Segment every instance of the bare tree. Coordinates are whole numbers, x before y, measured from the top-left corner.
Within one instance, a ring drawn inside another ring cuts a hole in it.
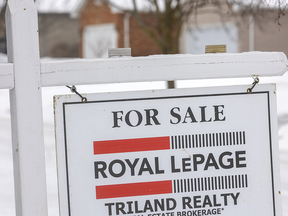
[[[197,16],[200,14],[210,13],[217,14],[221,17],[229,15],[230,16],[243,16],[251,14],[255,17],[260,13],[263,13],[263,10],[267,8],[278,11],[277,16],[274,18],[277,24],[280,25],[280,18],[285,15],[285,10],[288,4],[287,0],[254,0],[249,1],[241,0],[141,0],[146,4],[140,10],[136,0],[131,0],[131,9],[124,8],[117,4],[117,1],[109,0],[103,0],[101,1],[112,6],[125,13],[129,13],[134,16],[142,30],[154,40],[157,45],[161,48],[163,54],[175,54],[179,52],[179,39],[184,22],[185,23],[192,18],[197,24]]]

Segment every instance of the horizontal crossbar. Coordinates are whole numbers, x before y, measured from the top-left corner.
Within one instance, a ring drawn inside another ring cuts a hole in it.
[[[156,81],[181,80],[224,78],[234,78],[258,76],[260,77],[271,76],[281,76],[287,71],[288,63],[286,55],[280,52],[246,52],[248,53],[230,54],[216,54],[194,55],[187,54],[183,55],[156,55],[145,57],[124,57],[105,59],[85,59],[63,60],[41,61],[41,83],[43,87],[73,85],[99,84],[133,82]],[[2,64],[0,67],[0,88],[14,88],[13,64]]]

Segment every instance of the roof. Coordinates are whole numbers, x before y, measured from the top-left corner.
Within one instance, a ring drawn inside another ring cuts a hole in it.
[[[36,0],[37,8],[38,6],[38,11],[41,13],[69,13],[73,16],[77,16],[78,13],[88,0],[56,0],[58,1],[52,0]],[[133,8],[133,4],[131,0],[111,0],[115,5],[119,6],[119,8],[127,9],[131,9]],[[148,6],[147,1],[140,0],[136,0],[136,2],[139,8],[144,9]],[[111,8],[112,12],[116,13],[120,11],[115,8]],[[96,2],[100,0],[94,0]]]

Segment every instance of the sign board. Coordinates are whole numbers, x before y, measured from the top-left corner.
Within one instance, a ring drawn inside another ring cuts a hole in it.
[[[200,216],[205,215],[240,216],[247,215],[276,216],[281,215],[277,130],[275,86],[270,84],[256,86],[251,94],[247,94],[247,89],[251,86],[239,86],[183,89],[112,93],[85,95],[89,101],[83,104],[78,95],[54,96],[55,110],[60,208],[61,216],[91,215],[96,216],[140,215],[145,216]]]

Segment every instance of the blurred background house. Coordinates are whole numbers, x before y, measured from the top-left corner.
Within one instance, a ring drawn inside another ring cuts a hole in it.
[[[50,57],[61,58],[66,57],[71,58],[77,58],[79,55],[79,40],[80,36],[79,31],[79,20],[70,17],[72,16],[68,13],[54,13],[52,11],[47,13],[39,13],[38,17],[39,27],[39,31],[40,55],[43,57]]]
[[[108,48],[118,48],[131,47],[132,51],[132,56],[144,56],[156,54],[166,54],[161,48],[158,43],[153,40],[153,35],[142,28],[136,18],[127,10],[122,10],[108,5],[99,0],[60,0],[54,1],[42,0],[37,2],[39,13],[40,57],[67,58],[100,58],[108,56]],[[205,45],[226,44],[227,48],[227,52],[233,53],[251,51],[280,51],[288,55],[288,17],[283,14],[279,20],[277,19],[279,11],[266,7],[254,14],[243,12],[238,8],[239,13],[232,15],[228,6],[224,7],[222,13],[218,14],[210,10],[209,6],[199,9],[197,16],[194,14],[184,23],[177,43],[179,47],[174,53],[185,53],[200,54],[205,53]],[[2,15],[0,26],[0,52],[6,53],[6,41],[4,19]],[[156,24],[157,18],[152,14],[144,10],[140,13],[142,18],[149,23]]]
[[[142,28],[138,25],[137,20],[131,14],[122,12],[112,8],[106,4],[102,3],[99,1],[88,0],[78,8],[75,15],[79,17],[80,29],[80,56],[86,58],[108,57],[108,48],[124,48],[131,47],[132,51],[132,56],[144,56],[156,54],[163,54],[160,48],[150,36],[144,32]],[[149,14],[143,14],[146,20],[153,22],[154,17],[149,16]]]
[[[253,17],[247,13],[236,16],[230,16],[228,13],[225,17],[214,13],[198,13],[196,23],[194,14],[185,24],[182,30],[179,40],[179,53],[185,53],[200,54],[205,53],[205,45],[226,44],[227,48],[227,52],[233,53],[251,51],[280,51],[288,54],[288,43],[287,39],[288,31],[288,16],[281,17],[280,23],[276,20],[278,11],[265,8]],[[133,56],[143,56],[163,53],[155,41],[140,28],[135,18],[128,13],[118,11],[98,1],[92,0],[86,0],[85,3],[78,7],[76,13],[79,18],[80,28],[80,56],[86,58],[91,58],[107,56],[107,53],[104,54],[102,50],[107,51],[107,47],[116,47],[120,48],[127,47],[131,47]],[[145,19],[149,19],[153,22],[154,17],[144,13]],[[98,53],[95,53],[96,47],[98,47]]]

